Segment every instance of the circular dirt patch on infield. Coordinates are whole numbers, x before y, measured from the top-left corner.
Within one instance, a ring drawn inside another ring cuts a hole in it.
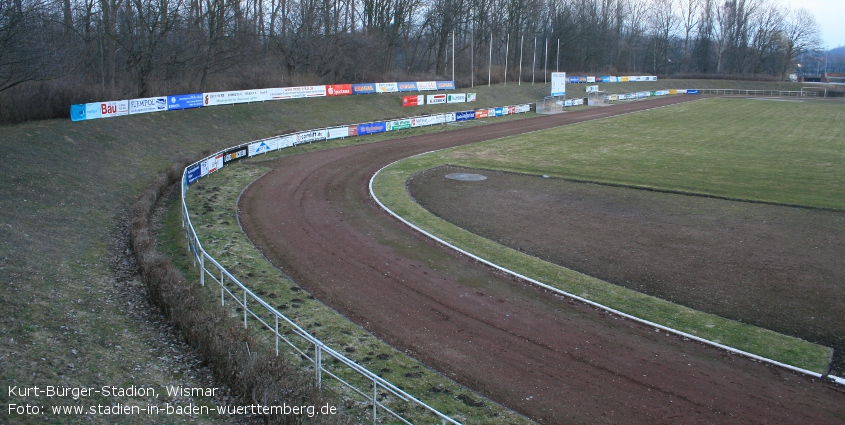
[[[444,166],[416,174],[407,184],[413,198],[432,213],[471,232],[539,258],[609,282],[700,310],[815,342],[835,349],[834,374],[841,376],[845,371],[845,290],[845,213],[745,202],[593,184],[486,170],[487,181],[468,186],[442,177],[454,173],[470,173],[478,170]]]

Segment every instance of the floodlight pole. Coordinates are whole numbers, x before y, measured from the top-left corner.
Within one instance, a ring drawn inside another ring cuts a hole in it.
[[[533,86],[535,82],[535,78],[536,58],[536,50],[537,38],[535,35],[534,40],[534,50],[532,62],[532,84]]]
[[[509,46],[509,33],[507,34],[506,51],[505,65],[504,74],[504,84],[506,87],[507,83],[507,76],[508,66]]]
[[[548,51],[548,40],[546,37],[545,41],[544,56],[544,84],[548,84],[547,77],[548,73],[547,72],[548,59],[547,55]]]
[[[492,62],[492,44],[493,38],[492,29],[491,31],[489,48],[489,52],[488,73],[488,86],[489,88],[491,84]]]
[[[520,52],[519,73],[519,81],[518,85],[521,85],[522,75],[523,55],[523,53],[524,35],[521,35],[520,48]]]
[[[474,88],[474,24],[471,30],[471,87]]]
[[[452,80],[454,84],[455,78],[455,32],[453,29],[452,36]]]

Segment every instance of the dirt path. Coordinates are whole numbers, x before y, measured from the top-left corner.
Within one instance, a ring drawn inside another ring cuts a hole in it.
[[[650,101],[485,126],[288,157],[277,162],[274,170],[253,184],[241,199],[241,221],[253,241],[274,263],[315,296],[391,344],[459,382],[542,423],[624,423],[628,424],[683,423],[845,423],[843,390],[650,329],[562,299],[503,276],[433,244],[387,216],[368,198],[368,178],[386,163],[422,152],[689,100],[683,97],[669,97]]]

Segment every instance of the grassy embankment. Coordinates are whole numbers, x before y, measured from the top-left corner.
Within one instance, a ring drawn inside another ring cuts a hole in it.
[[[163,392],[162,385],[194,383],[191,370],[174,370],[159,358],[180,356],[148,324],[135,321],[126,312],[135,308],[117,292],[110,264],[117,224],[134,199],[157,172],[183,156],[197,157],[201,151],[220,149],[250,140],[328,125],[406,116],[412,111],[401,107],[399,95],[377,95],[273,102],[140,115],[73,123],[68,120],[49,120],[6,126],[0,132],[0,280],[4,289],[0,295],[0,336],[0,380],[6,385],[31,386],[62,385],[70,387],[130,386],[152,386]],[[542,96],[543,85],[536,86],[479,88],[479,106],[492,106],[517,100],[529,101]],[[142,405],[155,399],[94,396],[81,401],[14,396],[5,391],[0,396],[3,403],[34,404],[48,408],[60,404],[134,403]],[[121,416],[122,423],[149,423],[144,416]],[[21,423],[45,421],[40,415],[14,418]],[[198,417],[194,422],[227,422],[226,418]],[[113,423],[114,417],[92,416],[93,422]],[[416,108],[416,112],[447,110],[447,106]],[[47,414],[47,418],[60,422],[74,418]]]
[[[404,187],[405,180],[415,172],[445,164],[558,177],[743,199],[841,210],[845,209],[845,167],[840,156],[845,148],[845,115],[841,105],[713,99],[564,127],[452,149],[402,161],[383,171],[376,180],[375,188],[379,198],[400,215],[454,244],[498,264],[548,284],[630,314],[753,353],[806,369],[824,372],[831,349],[762,329],[699,312],[613,285],[531,257],[471,234],[435,217],[413,202]]]

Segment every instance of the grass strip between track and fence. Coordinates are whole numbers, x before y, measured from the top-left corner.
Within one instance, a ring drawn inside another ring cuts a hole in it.
[[[685,307],[600,280],[528,255],[467,231],[435,216],[416,203],[405,188],[405,183],[414,173],[444,165],[443,158],[435,153],[405,159],[386,167],[373,180],[373,190],[379,201],[396,214],[448,243],[497,265],[558,289],[630,315],[710,341],[813,372],[824,373],[830,361],[831,349],[820,345],[758,327],[726,319]]]

